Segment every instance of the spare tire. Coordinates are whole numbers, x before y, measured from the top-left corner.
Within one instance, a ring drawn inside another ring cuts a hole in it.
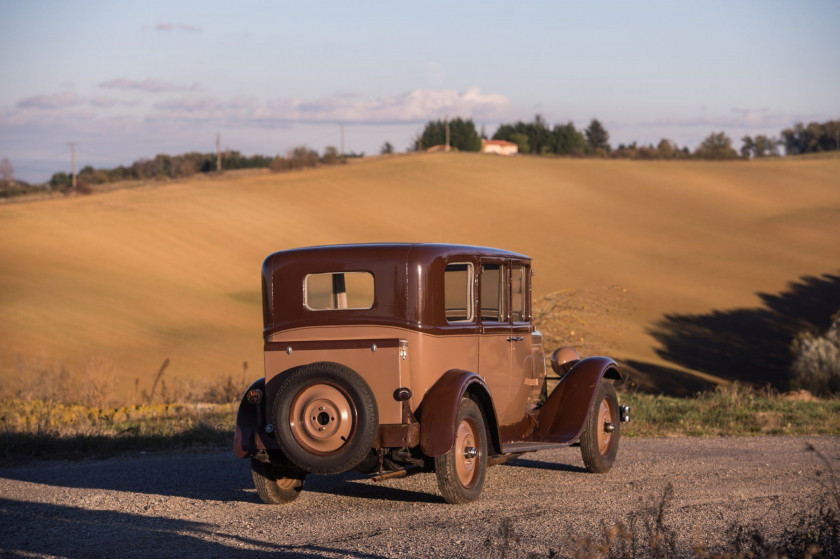
[[[353,469],[367,456],[373,446],[378,427],[378,411],[375,398],[370,388],[361,376],[348,367],[333,362],[317,362],[299,367],[285,374],[279,385],[272,407],[277,442],[288,460],[305,471],[320,474],[333,474]]]

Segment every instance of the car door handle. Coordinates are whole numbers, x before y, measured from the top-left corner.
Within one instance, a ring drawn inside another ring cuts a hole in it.
[[[507,340],[508,341],[516,342],[521,341],[525,338],[523,337],[515,337],[511,336],[513,337],[508,337]]]

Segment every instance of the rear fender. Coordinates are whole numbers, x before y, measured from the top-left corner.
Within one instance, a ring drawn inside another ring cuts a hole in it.
[[[498,432],[495,412],[489,392],[483,379],[474,372],[456,369],[445,372],[426,393],[420,407],[420,446],[425,456],[434,457],[442,455],[449,451],[454,444],[456,428],[455,423],[460,402],[466,393],[477,400],[483,410],[492,443],[498,448]]]
[[[257,405],[250,404],[243,394],[237,413],[234,442],[234,452],[238,457],[243,458],[254,455],[258,450],[255,439],[255,434],[266,424],[265,405],[265,378],[260,378],[252,383],[245,394],[252,389],[260,389],[263,393],[263,400]]]
[[[548,397],[539,410],[537,418],[537,427],[530,439],[534,441],[562,444],[571,444],[579,438],[583,430],[590,407],[601,382],[604,377],[620,380],[622,377],[617,365],[612,359],[601,357],[590,357],[580,361],[572,367]]]

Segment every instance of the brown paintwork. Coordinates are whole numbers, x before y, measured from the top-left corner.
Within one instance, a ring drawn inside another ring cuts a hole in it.
[[[251,404],[243,397],[240,403],[237,413],[235,434],[234,441],[234,452],[238,457],[243,458],[253,454],[256,450],[254,438],[255,434],[264,424],[264,420],[261,421],[259,415],[264,408],[265,398],[261,403],[256,406]],[[255,381],[249,386],[248,390],[255,389],[259,389],[265,391],[265,379],[262,378]]]
[[[407,424],[390,425],[380,424],[376,440],[375,448],[411,448],[415,447],[419,444],[420,434],[420,423]]]
[[[371,349],[374,344],[378,348],[390,348],[399,347],[399,339],[378,339],[355,339],[333,340],[305,341],[271,342],[264,343],[264,351],[286,351],[290,348],[293,350],[321,350],[328,349],[332,350],[349,349]]]
[[[239,408],[235,446],[236,455],[253,455],[254,448],[277,449],[274,439],[263,431],[265,423],[275,420],[266,415],[284,373],[296,367],[319,361],[333,361],[353,369],[366,380],[376,399],[380,420],[375,446],[382,449],[419,446],[426,456],[439,456],[450,450],[456,438],[455,418],[460,400],[467,391],[480,403],[488,425],[490,450],[503,453],[570,444],[578,440],[601,377],[621,379],[616,363],[603,357],[581,360],[573,350],[557,353],[557,366],[565,376],[539,408],[538,399],[546,374],[542,336],[531,324],[532,271],[529,257],[504,250],[458,245],[414,244],[373,244],[318,247],[278,252],[265,259],[262,271],[265,353],[265,395],[262,415]],[[374,302],[371,309],[309,310],[304,303],[304,283],[306,275],[332,272],[370,272],[374,277]],[[470,263],[475,271],[472,322],[447,323],[444,310],[444,271],[448,263]],[[500,322],[480,318],[481,264],[504,264],[505,305]],[[524,315],[518,322],[512,319],[513,278],[510,270],[521,267],[525,290]],[[413,397],[405,404],[395,401],[394,392],[401,387],[410,388]]]
[[[565,445],[575,442],[580,436],[590,407],[602,377],[610,370],[618,371],[616,363],[610,359],[602,357],[590,357],[577,363],[551,393],[536,415],[537,427],[526,440],[534,442],[544,442]]]
[[[488,391],[484,380],[474,372],[456,369],[445,372],[426,394],[421,411],[420,426],[420,445],[425,455],[432,457],[436,457],[448,452],[454,443],[456,432],[456,426],[455,422],[460,401],[469,387],[474,386],[476,390]]]
[[[441,334],[470,332],[476,325],[449,324],[445,321],[443,299],[443,270],[448,262],[469,262],[477,266],[481,258],[514,259],[529,263],[531,259],[524,255],[492,248],[441,244],[366,244],[316,247],[284,251],[272,254],[263,262],[262,275],[264,314],[264,336],[268,337],[275,332],[299,327],[325,325],[360,325],[371,324],[388,325]],[[374,304],[371,309],[307,310],[304,304],[303,282],[306,275],[312,273],[367,271],[374,275]]]

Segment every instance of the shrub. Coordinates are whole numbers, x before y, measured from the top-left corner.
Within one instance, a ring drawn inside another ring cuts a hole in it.
[[[793,388],[802,388],[819,395],[826,395],[840,392],[840,312],[833,317],[833,323],[824,336],[816,336],[807,332],[799,335],[793,344],[795,359],[792,366],[792,375],[791,384]]]

